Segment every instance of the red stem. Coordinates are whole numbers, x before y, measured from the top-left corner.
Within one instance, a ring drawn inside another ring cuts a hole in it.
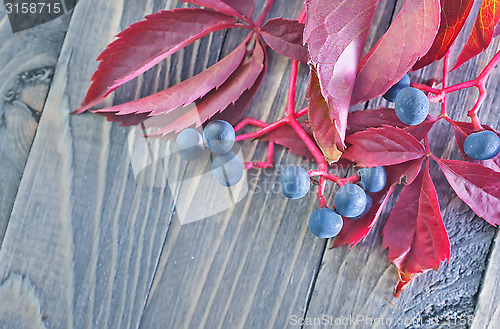
[[[443,66],[442,85],[443,89],[447,88],[448,72],[449,61],[450,51],[451,47],[445,54],[443,61]],[[444,116],[446,115],[446,97],[443,97],[441,104],[441,115]]]
[[[252,125],[263,128],[269,125],[269,124],[253,118],[246,118],[244,119],[234,127],[235,132],[237,132],[243,128],[243,127],[248,125]]]
[[[436,89],[426,85],[415,83],[411,83],[412,86],[427,92],[433,93],[436,96],[429,96],[429,101],[432,103],[437,102],[441,102],[441,117],[446,117],[446,95],[452,92],[468,88],[474,87],[478,88],[479,94],[477,101],[471,110],[469,110],[467,114],[470,118],[475,130],[481,130],[483,129],[481,125],[477,114],[487,95],[487,91],[485,85],[487,79],[495,67],[500,61],[500,51],[498,51],[478,76],[477,78],[447,87],[447,79],[449,71],[448,67],[450,50],[448,50],[444,57],[443,66],[443,78],[442,89]]]
[[[260,27],[263,23],[273,4],[274,0],[268,0],[266,4],[266,6],[261,14],[255,24],[258,27]]]
[[[298,61],[294,60],[292,60],[290,76],[288,93],[287,97],[286,116],[292,117],[295,118],[295,103],[296,91],[296,87],[298,68]]]
[[[254,139],[262,136],[279,127],[283,125],[288,124],[288,119],[289,118],[285,117],[273,123],[268,125],[261,129],[254,132],[240,135],[236,136],[236,137],[235,141],[239,141],[247,139]]]
[[[267,158],[265,162],[246,162],[245,165],[245,169],[260,168],[271,168],[273,167],[273,163],[274,147],[275,145],[273,141],[269,142],[268,149]]]

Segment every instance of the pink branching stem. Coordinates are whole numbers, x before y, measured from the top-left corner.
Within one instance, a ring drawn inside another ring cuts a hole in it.
[[[448,75],[449,58],[450,54],[450,50],[449,50],[444,54],[443,65],[442,85],[442,89],[446,89],[447,85]],[[445,116],[446,114],[446,97],[443,97],[441,104],[441,116]]]
[[[304,23],[306,18],[307,12],[307,7],[304,5],[301,11],[298,16],[297,21],[300,23]]]
[[[268,146],[267,158],[265,162],[246,162],[245,165],[245,169],[260,168],[272,168],[273,166],[273,162],[274,148],[275,144],[271,141]]]
[[[340,177],[321,170],[312,170],[308,172],[308,173],[310,177],[319,176],[331,181],[339,185],[340,186],[344,185],[348,183],[354,183],[358,182],[360,178],[359,175],[354,175],[343,178],[340,178]]]
[[[275,122],[268,125],[261,129],[254,132],[240,135],[236,136],[236,137],[235,141],[239,141],[247,139],[255,139],[264,135],[283,125],[288,124],[288,119],[289,118],[285,117]]]
[[[283,125],[288,124],[289,118],[285,117],[271,124],[269,124],[253,118],[246,118],[236,125],[234,129],[236,133],[244,127],[250,125],[256,126],[262,128],[264,128],[255,132],[236,136],[236,141],[239,141],[247,139],[254,139],[262,136],[279,127]],[[297,118],[301,117],[307,114],[308,110],[307,107],[295,113]]]
[[[269,125],[269,124],[253,118],[245,118],[234,127],[235,132],[237,132],[247,125],[251,125],[263,128]]]
[[[256,26],[260,27],[263,23],[273,4],[274,0],[268,0],[264,9],[262,13],[257,20],[255,24],[256,24]]]
[[[436,89],[423,84],[413,83],[411,84],[412,86],[435,95],[429,95],[429,101],[432,103],[437,102],[441,102],[441,116],[446,116],[446,95],[452,92],[468,88],[474,87],[478,88],[479,94],[478,99],[472,109],[467,113],[470,118],[475,130],[482,130],[482,127],[478,118],[477,114],[487,95],[487,91],[485,85],[489,76],[495,67],[500,61],[500,51],[496,53],[494,57],[490,61],[477,78],[450,86],[446,86],[447,82],[447,76],[449,72],[448,66],[449,60],[449,50],[444,57],[443,70],[443,84],[442,89]]]
[[[303,109],[295,113],[297,114],[295,115],[297,119],[298,118],[301,117],[307,114],[308,113],[308,109],[307,107]]]
[[[430,148],[429,139],[427,134],[424,138],[424,142],[425,148],[428,154],[430,154],[431,153]]]
[[[415,83],[416,82],[411,82],[411,86],[426,92],[428,92],[436,95],[441,93],[441,90],[433,88],[432,87],[425,84]]]
[[[296,118],[295,108],[296,90],[296,85],[298,69],[298,61],[293,60],[291,66],[289,86],[287,97],[286,114],[286,116],[292,118]]]

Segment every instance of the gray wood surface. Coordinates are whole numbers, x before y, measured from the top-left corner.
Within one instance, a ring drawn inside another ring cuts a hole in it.
[[[477,304],[475,317],[471,327],[473,329],[477,329],[481,328],[490,329],[497,328],[500,322],[500,303],[499,299],[500,275],[500,265],[498,261],[500,258],[500,239],[497,233],[490,257],[487,269],[481,289]]]
[[[246,181],[227,192],[217,188],[209,172],[208,158],[189,164],[170,154],[170,142],[143,139],[132,129],[121,127],[93,114],[69,115],[81,102],[97,64],[93,61],[119,31],[151,12],[186,5],[172,0],[114,0],[110,1],[84,0],[77,5],[70,23],[18,192],[0,253],[0,328],[301,328],[292,319],[323,317],[342,319],[351,316],[421,319],[422,323],[384,326],[391,328],[469,328],[458,321],[477,315],[472,328],[494,327],[498,322],[498,301],[494,300],[499,268],[493,263],[499,252],[498,240],[493,244],[495,229],[479,218],[453,193],[436,167],[431,167],[452,246],[451,264],[443,264],[437,273],[429,272],[415,279],[398,300],[391,295],[398,276],[381,247],[381,229],[387,213],[364,242],[350,250],[346,247],[328,250],[326,241],[314,238],[307,230],[307,217],[318,206],[314,192],[300,200],[287,200],[279,190],[280,171],[289,165],[299,163],[308,169],[315,166],[277,147],[274,159],[278,166],[274,169],[247,171]],[[120,103],[149,94],[191,76],[215,62],[234,48],[246,32],[234,30],[215,34],[180,52],[136,80],[122,87],[106,104]],[[247,114],[266,121],[273,121],[283,115],[290,67],[289,61],[269,51],[269,72]],[[451,128],[440,124],[432,132],[432,149],[438,155],[459,159]],[[382,0],[375,18],[377,25],[370,33],[370,46],[381,36],[404,1]],[[490,79],[488,89],[492,91],[481,111],[481,120],[498,128],[498,85],[500,74],[497,69]],[[452,83],[474,78],[500,45],[496,39],[489,51],[481,57],[466,64],[451,75]],[[474,92],[458,92],[448,104],[452,118],[462,119],[475,100]],[[238,144],[246,161],[266,159],[266,144],[246,141]],[[270,16],[296,17],[303,1],[276,1]],[[439,76],[439,63],[411,75],[414,81]],[[303,105],[308,69],[302,64],[299,74],[298,104]],[[358,326],[341,324],[334,328],[382,328],[362,322]],[[461,35],[452,58],[456,57],[467,36]],[[372,107],[386,103],[376,100],[355,108]],[[215,214],[195,222],[187,222],[208,213]],[[304,329],[329,325],[303,325]],[[29,148],[17,147],[27,156]],[[264,1],[258,0],[258,13]]]
[[[24,173],[0,254],[0,280],[3,294],[12,298],[2,299],[3,312],[13,314],[25,305],[30,305],[30,312],[23,316],[1,319],[0,328],[32,328],[41,322],[45,328],[122,328],[137,327],[165,237],[172,201],[170,191],[143,186],[142,182],[137,182],[130,168],[128,130],[111,124],[99,116],[89,114],[74,116],[68,114],[79,105],[89,84],[89,80],[96,67],[95,59],[117,32],[149,13],[173,6],[164,2],[104,1],[80,1],[75,8],[36,136]],[[141,94],[139,81],[124,90],[125,99]],[[26,293],[13,294],[11,286]],[[164,73],[158,79],[168,80]]]
[[[70,18],[69,14],[37,27],[13,35],[5,10],[0,10],[0,39],[2,43],[0,50],[0,73],[2,77],[0,84],[0,194],[0,246],[2,241],[11,212],[32,142],[38,125],[38,121],[42,111]]]

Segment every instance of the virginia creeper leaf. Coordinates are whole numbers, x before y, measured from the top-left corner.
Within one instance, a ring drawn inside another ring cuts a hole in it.
[[[357,132],[365,130],[369,128],[374,128],[382,126],[383,124],[390,125],[401,128],[407,127],[407,125],[400,121],[396,114],[394,109],[390,108],[382,107],[378,109],[370,109],[358,111],[353,112],[349,113],[347,130],[346,135],[348,136]]]
[[[172,132],[177,132],[187,127],[195,125],[197,127],[217,113],[224,110],[231,104],[235,102],[243,93],[254,85],[263,69],[265,56],[263,47],[257,42],[251,57],[247,58],[245,61],[221,87],[212,91],[198,101],[195,106],[191,106],[184,109],[180,109],[183,114],[179,116],[175,117],[177,110],[163,116],[162,121],[167,124],[154,134],[155,136],[160,134],[164,136]]]
[[[340,139],[337,143],[338,149],[343,149],[349,104],[358,67],[373,19],[378,0],[354,0],[350,1],[340,0],[308,0],[307,5],[307,18],[304,33],[304,42],[307,43],[311,61],[317,72],[322,93],[328,104],[330,117],[334,124]]]
[[[361,167],[370,167],[392,165],[420,158],[426,154],[424,147],[418,140],[409,133],[401,128],[385,125],[380,128],[370,128],[364,131],[358,132],[347,137],[346,142],[352,144],[343,155],[343,158],[347,159],[355,163]]]
[[[429,167],[427,163],[425,170],[422,170],[411,184],[405,186],[383,229],[383,249],[388,248],[390,261],[394,263],[397,268],[399,276],[399,281],[394,291],[396,298],[408,283],[417,275],[428,269],[437,270],[441,261],[449,260],[450,252],[450,244],[446,230],[441,217],[436,191],[429,173]]]
[[[472,7],[474,0],[441,0],[441,20],[439,30],[431,47],[427,54],[420,59],[413,67],[412,70],[417,70],[443,57],[455,40],[464,25]]]
[[[401,128],[413,135],[417,140],[421,140],[429,131],[438,119],[437,117],[428,116],[424,122],[418,125],[413,126],[409,126],[400,121],[395,112],[394,109],[382,107],[378,109],[373,109],[351,112],[348,118],[348,124],[346,134],[348,136],[354,133],[368,129],[382,126],[383,124],[390,125]]]
[[[265,23],[260,30],[262,37],[271,48],[280,54],[292,59],[305,63],[307,62],[308,58],[307,48],[303,44],[303,40],[304,24],[294,20],[288,20],[280,18],[274,18]]]
[[[411,184],[419,172],[423,162],[424,158],[413,160],[404,163],[385,167],[387,174],[387,181],[386,185],[382,191],[372,194],[373,205],[369,212],[360,218],[354,220],[350,219],[344,218],[344,223],[341,231],[334,240],[332,247],[333,248],[346,244],[353,246],[357,244],[367,236],[371,229],[379,218],[383,210],[394,190],[396,184],[402,183]]]
[[[445,175],[448,181],[457,194],[476,214],[495,226],[500,225],[500,173],[476,163],[453,160],[444,160],[435,158],[438,164]]]
[[[117,115],[113,112],[102,112],[100,114],[107,118],[108,121],[119,122],[121,127],[122,126],[131,126],[140,124],[144,122],[148,119],[148,114],[146,113],[139,114]]]
[[[243,15],[251,20],[254,12],[255,6],[254,0],[181,0],[181,1],[204,7],[213,9],[219,12],[234,16],[243,19]]]
[[[495,27],[500,20],[500,3],[496,0],[483,0],[477,17],[470,35],[465,45],[457,59],[456,63],[452,70],[457,68],[467,61],[479,54],[489,46],[494,35]]]
[[[221,60],[206,70],[169,88],[149,96],[122,104],[98,110],[95,112],[115,112],[119,115],[138,113],[147,113],[151,116],[168,113],[179,107],[193,102],[215,88],[219,88],[239,66],[245,56],[247,44],[243,43]]]
[[[385,93],[393,85],[399,81],[430,48],[438,31],[440,22],[440,0],[407,0],[396,18],[387,31],[371,50],[361,59],[352,95],[351,104],[367,101]]]
[[[230,104],[224,111],[218,113],[212,117],[212,120],[224,120],[232,124],[233,126],[237,124],[250,104],[253,98],[257,92],[267,72],[267,54],[268,53],[264,52],[264,66],[261,72],[254,85],[250,89],[245,91],[235,102]],[[260,46],[264,49],[264,44]]]
[[[320,148],[325,158],[330,164],[338,161],[342,153],[337,147],[342,138],[335,124],[331,122],[329,114],[329,108],[321,92],[318,78],[314,70],[311,70],[310,79],[306,94],[306,98],[309,100],[308,111],[309,120],[312,128],[314,137]]]
[[[193,42],[212,32],[228,28],[234,27],[237,20],[233,17],[209,10],[197,8],[180,8],[148,15],[145,20],[133,24],[117,35],[118,39],[111,43],[98,58],[100,63],[92,78],[92,83],[81,106],[76,112],[81,113],[100,102],[106,96],[120,86],[136,77],[160,62],[167,57]]]
[[[269,133],[261,137],[260,140],[266,141],[270,141],[288,148],[290,152],[300,156],[305,157],[309,160],[315,159],[312,154],[302,140],[297,134],[294,129],[288,125],[284,125],[275,129]],[[313,135],[311,127],[308,122],[300,122],[301,125],[307,134],[311,137]]]
[[[464,150],[464,144],[466,137],[475,131],[473,124],[471,123],[455,121],[452,121],[452,127],[454,128],[455,140],[461,154],[466,161],[479,163],[483,165],[496,171],[500,172],[500,153],[496,158],[488,160],[476,160],[469,158],[466,154]],[[486,125],[482,125],[484,129],[492,131],[496,133],[500,138],[500,133],[496,131],[491,127]]]

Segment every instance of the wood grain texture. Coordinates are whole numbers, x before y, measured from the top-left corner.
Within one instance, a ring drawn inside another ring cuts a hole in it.
[[[2,78],[0,82],[0,150],[0,198],[0,245],[1,245],[29,152],[38,125],[38,121],[46,99],[49,87],[62,45],[69,21],[71,15],[66,15],[45,24],[17,34],[12,33],[8,18],[3,9],[0,13],[0,39],[2,43],[0,50],[0,74]]]
[[[442,263],[438,272],[428,272],[415,279],[397,300],[391,294],[397,279],[397,273],[393,265],[389,263],[386,251],[382,250],[382,229],[389,212],[384,213],[366,240],[350,250],[346,247],[326,250],[306,318],[313,319],[325,315],[338,322],[335,328],[469,328],[473,321],[477,297],[484,279],[485,265],[494,258],[488,258],[495,229],[477,216],[456,196],[435,164],[431,164],[431,173],[438,193],[441,210],[451,243],[451,258],[449,263]],[[440,121],[431,132],[430,139],[434,154],[446,158],[461,159],[455,143],[452,128]],[[500,71],[496,70],[489,79],[488,85],[489,95],[480,112],[481,121],[498,128]],[[493,55],[500,49],[500,41],[495,39],[490,48],[480,57],[468,63],[450,75],[451,84],[475,78]],[[449,96],[448,109],[451,118],[458,120],[466,120],[466,113],[475,103],[477,95],[476,90],[465,90]],[[431,77],[439,78],[441,74],[441,63],[437,63],[411,74],[412,81],[422,82]],[[456,42],[451,58],[453,63],[468,35],[463,33]],[[392,105],[380,98],[368,102],[366,108]],[[304,328],[331,328],[328,324],[318,323],[304,326]],[[431,113],[439,114],[439,105],[433,105]],[[359,322],[341,322],[359,316]],[[390,324],[381,322],[381,318],[389,319]],[[470,21],[466,31],[470,31],[472,26]],[[473,10],[477,13],[477,5]],[[483,317],[477,312],[477,317]]]
[[[81,1],[75,9],[57,66],[32,149],[24,173],[0,254],[0,289],[6,290],[12,298],[0,300],[4,314],[18,314],[17,310],[29,305],[31,311],[16,317],[14,322],[8,319],[4,328],[22,328],[27,323],[40,323],[47,328],[137,328],[164,240],[172,205],[172,193],[167,187],[156,187],[149,182],[165,179],[167,170],[158,173],[161,177],[149,175],[136,176],[130,164],[133,149],[139,139],[127,129],[112,125],[99,116],[88,114],[73,116],[68,114],[79,105],[89,84],[89,80],[97,65],[95,59],[117,33],[131,23],[141,19],[144,15],[177,4],[163,1],[96,1]],[[187,74],[181,72],[182,65],[173,65],[171,71],[164,68],[171,63],[167,62],[115,95],[116,102],[122,102],[141,95],[144,85],[149,93]],[[30,294],[9,292],[12,277],[21,277],[24,282],[29,282]],[[164,144],[152,143],[150,148],[158,156],[166,152]],[[175,158],[171,163],[166,157],[164,164],[166,168],[181,166]],[[136,161],[148,161],[149,154],[134,154]],[[184,56],[177,56],[181,63]],[[158,161],[151,166],[160,166]]]
[[[172,0],[112,0],[108,1],[86,0],[76,6],[24,173],[0,255],[0,328],[23,328],[300,328],[292,320],[325,316],[336,318],[355,316],[436,320],[435,324],[419,323],[385,326],[393,328],[446,328],[445,323],[474,315],[478,295],[477,317],[484,313],[485,323],[495,324],[496,309],[490,307],[490,288],[481,289],[488,260],[498,253],[498,247],[490,252],[495,230],[472,213],[453,193],[436,167],[432,167],[443,213],[452,244],[452,257],[449,265],[444,263],[437,273],[427,273],[416,279],[399,300],[391,294],[398,277],[381,248],[381,221],[363,243],[351,250],[344,248],[325,250],[326,241],[314,238],[307,230],[307,217],[317,206],[315,188],[302,200],[288,200],[282,196],[279,185],[281,171],[289,165],[298,163],[307,168],[315,167],[277,146],[275,156],[276,169],[248,171],[246,184],[223,195],[214,188],[207,158],[197,163],[187,163],[170,154],[171,144],[165,141],[144,139],[130,129],[119,127],[94,114],[68,115],[81,102],[97,64],[93,61],[118,31],[150,12],[186,5]],[[120,103],[155,92],[199,72],[232,50],[245,35],[245,30],[216,33],[181,51],[131,83],[124,85],[105,104]],[[272,122],[283,115],[290,67],[288,60],[270,51],[269,72],[247,115]],[[432,131],[433,152],[444,157],[459,158],[450,127],[441,124]],[[381,1],[376,15],[377,27],[370,32],[370,45],[383,34],[402,1]],[[488,83],[490,94],[481,112],[482,121],[497,126],[499,98],[496,91],[500,75],[497,70]],[[475,77],[500,44],[497,39],[488,52],[475,62],[471,61],[452,75],[452,83]],[[477,96],[468,91],[455,94],[449,104],[454,119],[463,119]],[[270,16],[296,17],[303,1],[276,1]],[[246,161],[266,158],[266,143],[244,142],[239,145]],[[308,79],[308,68],[302,65],[299,72],[298,103],[305,106],[303,97]],[[437,75],[437,64],[412,74],[414,81]],[[237,204],[223,211],[219,208],[223,197]],[[386,102],[378,99],[355,108],[373,107]],[[485,278],[498,276],[497,271],[491,264]],[[217,213],[205,219],[187,223],[207,213]],[[383,326],[359,324],[358,328],[378,328]],[[461,36],[457,44],[464,44],[466,36]],[[264,1],[258,0],[256,8],[262,8]],[[468,324],[447,327],[469,328]],[[356,326],[339,324],[336,328]]]
[[[471,329],[490,329],[497,328],[500,322],[500,295],[499,291],[500,283],[500,266],[499,262],[500,258],[500,238],[498,232],[489,258],[489,262],[479,296],[474,320],[471,326]]]
[[[307,307],[308,298],[326,241],[319,240],[310,235],[307,228],[307,219],[317,203],[313,193],[300,200],[288,200],[282,195],[279,183],[282,170],[292,163],[311,166],[278,146],[274,161],[280,165],[270,170],[252,170],[247,173],[248,192],[242,200],[234,206],[220,213],[196,222],[183,225],[183,210],[189,208],[192,212],[205,213],[218,206],[223,195],[212,192],[215,183],[206,179],[190,180],[208,173],[208,163],[190,163],[182,175],[187,178],[182,183],[176,203],[176,215],[170,227],[140,328],[283,328],[291,314],[302,314]],[[288,60],[270,51],[269,71],[247,115],[268,121],[276,120],[284,114],[290,64]],[[270,15],[282,15],[286,18],[294,17],[301,11],[302,1],[284,2],[276,1]],[[266,155],[266,143],[239,143],[246,161],[263,159]],[[223,53],[230,52],[245,35],[232,30],[225,40]],[[304,94],[308,76],[308,67],[301,66],[298,104],[304,105]],[[214,193],[219,200],[207,201],[206,193]],[[262,8],[264,1],[257,1],[257,8]]]

